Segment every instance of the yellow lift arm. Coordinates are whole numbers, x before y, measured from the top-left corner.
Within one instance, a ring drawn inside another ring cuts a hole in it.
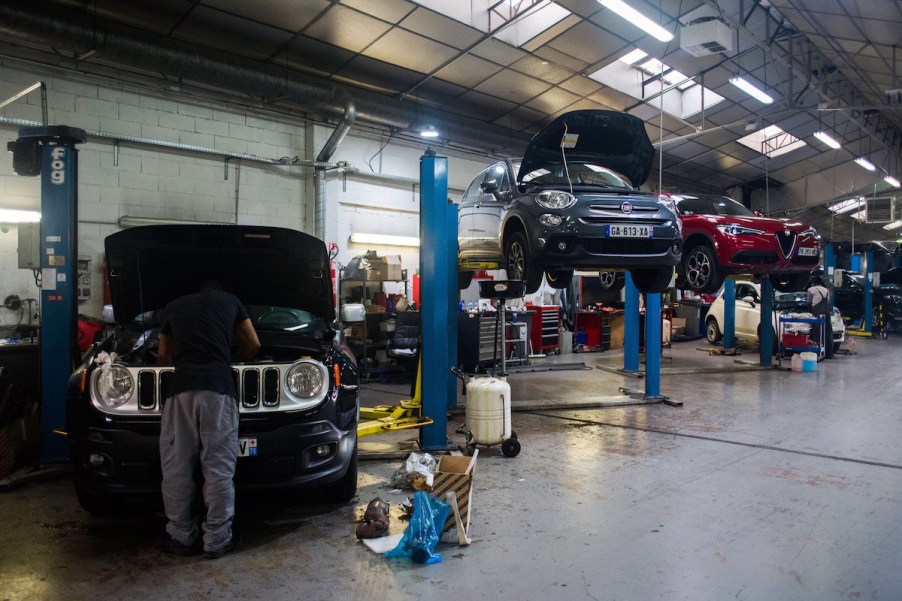
[[[433,423],[432,419],[422,414],[421,377],[421,361],[418,361],[414,398],[406,401],[402,401],[396,405],[382,405],[370,408],[365,406],[360,409],[360,419],[357,430],[358,438],[371,436],[390,431],[413,428],[417,428]]]

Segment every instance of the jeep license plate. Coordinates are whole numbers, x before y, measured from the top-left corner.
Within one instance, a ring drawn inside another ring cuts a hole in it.
[[[798,251],[798,256],[816,256],[818,251],[817,247],[800,247]]]
[[[645,225],[612,225],[607,225],[607,237],[647,238],[653,238],[653,226]]]
[[[258,452],[257,442],[257,438],[239,438],[238,457],[250,457],[257,456]]]

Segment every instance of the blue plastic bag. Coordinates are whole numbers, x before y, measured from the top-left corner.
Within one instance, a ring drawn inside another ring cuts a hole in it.
[[[389,558],[397,558],[406,557],[417,563],[432,564],[441,562],[441,555],[433,552],[438,541],[450,510],[450,505],[423,491],[417,491],[414,495],[414,509],[407,529],[398,545],[384,555]]]

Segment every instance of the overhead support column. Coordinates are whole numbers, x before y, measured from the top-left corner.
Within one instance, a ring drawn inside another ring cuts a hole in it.
[[[456,291],[456,270],[457,248],[456,221],[453,231],[450,226],[447,187],[448,159],[427,153],[420,159],[420,180],[421,184],[420,203],[420,273],[421,277],[420,310],[422,328],[421,359],[422,404],[424,414],[432,419],[433,423],[421,428],[420,445],[423,450],[442,450],[448,448],[447,427],[447,408],[456,404],[456,380],[451,368],[457,365],[456,346],[448,341],[457,341],[457,326],[456,303],[450,301],[452,293]]]
[[[760,330],[759,350],[760,366],[772,366],[774,338],[772,323],[773,323],[773,302],[774,292],[772,283],[769,277],[765,276],[761,281],[761,303],[760,307],[761,313],[759,330]]]

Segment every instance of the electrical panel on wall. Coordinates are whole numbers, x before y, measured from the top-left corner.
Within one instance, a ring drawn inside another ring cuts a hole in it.
[[[89,300],[91,296],[91,272],[90,274],[91,259],[85,255],[80,255],[77,261],[77,297],[80,302]]]
[[[20,223],[17,225],[18,235],[18,267],[21,269],[40,269],[40,223]]]

